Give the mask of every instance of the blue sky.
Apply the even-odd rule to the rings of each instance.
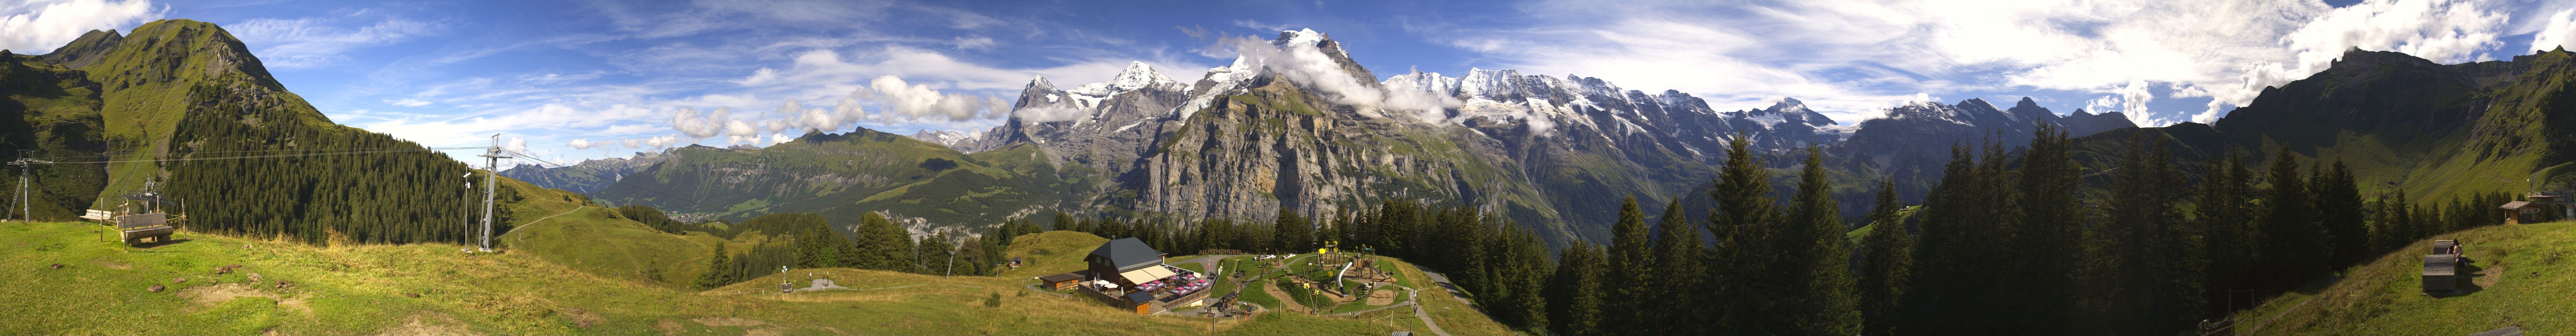
[[[244,40],[284,84],[338,122],[437,146],[478,145],[494,133],[550,160],[571,161],[688,145],[770,144],[814,128],[838,133],[857,126],[906,135],[921,129],[981,131],[1001,122],[1020,86],[1040,75],[1062,87],[1106,80],[1131,62],[1144,62],[1176,80],[1193,81],[1235,56],[1219,44],[1229,37],[1274,37],[1281,29],[1312,29],[1329,34],[1382,79],[1412,70],[1459,75],[1473,68],[1596,77],[1635,91],[1679,90],[1705,98],[1722,110],[1761,108],[1785,96],[1799,99],[1849,125],[1908,101],[1983,98],[2001,103],[2027,96],[2062,114],[2077,109],[2123,111],[2145,124],[2214,120],[2261,90],[2318,72],[2345,48],[2401,51],[2445,63],[2502,59],[2576,39],[2576,2],[2531,0],[2213,1],[1924,1],[1902,0],[1704,1],[1208,1],[999,2],[995,1],[451,1],[437,2],[104,0],[0,0],[0,47],[28,53],[48,51],[91,29],[129,29],[154,19],[183,18],[217,23]]]

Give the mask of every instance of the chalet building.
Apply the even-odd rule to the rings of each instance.
[[[2514,224],[2537,223],[2539,220],[2539,207],[2534,205],[2530,202],[2522,201],[2512,201],[2497,207],[2504,212],[2505,220],[2504,224]]]
[[[1145,314],[1198,305],[1206,299],[1211,282],[1197,273],[1164,264],[1165,255],[1135,238],[1124,238],[1106,242],[1086,256],[1087,269],[1078,271],[1040,277],[1041,281],[1056,288],[1069,286],[1086,295],[1109,305]]]

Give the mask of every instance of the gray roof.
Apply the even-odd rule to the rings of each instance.
[[[1149,293],[1142,291],[1132,291],[1125,295],[1125,297],[1129,302],[1141,304],[1154,300],[1154,297]]]
[[[1143,266],[1160,263],[1163,253],[1155,250],[1137,238],[1123,238],[1107,242],[1094,250],[1086,260],[1103,260],[1115,267],[1120,271],[1127,271]]]

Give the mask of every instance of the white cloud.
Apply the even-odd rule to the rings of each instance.
[[[1089,116],[1088,112],[1077,109],[1052,106],[1040,106],[1014,110],[1011,115],[1019,118],[1026,122],[1038,123],[1074,120]]]
[[[384,101],[388,104],[405,107],[420,107],[430,105],[433,103],[431,102],[417,99],[404,98],[400,99],[392,99]]]
[[[1389,90],[1373,84],[1377,79],[1357,77],[1369,74],[1352,74],[1314,43],[1321,42],[1322,35],[1312,39],[1296,38],[1275,45],[1272,41],[1249,37],[1233,37],[1220,40],[1220,48],[1229,49],[1240,56],[1240,60],[1252,68],[1262,69],[1282,77],[1287,80],[1315,88],[1326,98],[1342,104],[1378,107],[1397,111],[1429,123],[1442,124],[1443,110],[1460,106],[1463,102],[1453,97],[1441,96],[1418,90]],[[1318,34],[1308,29],[1300,34]]]
[[[596,146],[613,144],[611,143],[595,143],[585,138],[578,138],[571,140],[568,144],[572,147],[578,149],[588,149]]]
[[[1002,111],[1007,111],[1011,103],[1000,98],[958,93],[944,93],[925,84],[911,84],[894,75],[884,75],[872,80],[867,88],[853,91],[851,96],[859,99],[873,101],[883,107],[881,117],[900,117],[912,120],[939,118],[950,120],[965,120],[983,117],[999,116]]]
[[[305,68],[331,65],[350,60],[342,54],[359,48],[396,43],[430,33],[439,28],[436,24],[400,19],[371,20],[374,24],[353,29],[346,27],[333,26],[321,19],[305,18],[292,20],[274,19],[253,19],[226,25],[226,29],[256,51],[266,66],[277,68]]]
[[[2564,47],[2570,44],[2576,44],[2576,9],[2560,11],[2545,20],[2546,24],[2542,29],[2534,34],[2534,39],[2530,46],[2535,50],[2550,50]]]
[[[0,3],[0,35],[0,49],[6,49],[18,54],[43,54],[70,42],[90,30],[107,30],[131,27],[143,22],[159,18],[166,14],[164,10],[156,10],[149,0],[108,1],[104,0],[34,0]]]
[[[730,112],[729,108],[720,108],[707,115],[701,116],[695,108],[683,107],[674,111],[673,118],[671,124],[674,129],[691,137],[702,139],[722,134],[725,124],[732,120],[727,116]]]
[[[989,49],[995,45],[995,41],[991,38],[978,36],[976,37],[958,37],[953,39],[952,45],[959,49]]]

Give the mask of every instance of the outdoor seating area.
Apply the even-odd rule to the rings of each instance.
[[[1212,282],[1196,272],[1167,265],[1161,260],[1165,255],[1133,237],[1111,241],[1094,250],[1086,260],[1090,269],[1078,273],[1083,275],[1080,292],[1112,306],[1135,309],[1139,313],[1148,313],[1195,305],[1205,298],[1207,289],[1212,288]]]

